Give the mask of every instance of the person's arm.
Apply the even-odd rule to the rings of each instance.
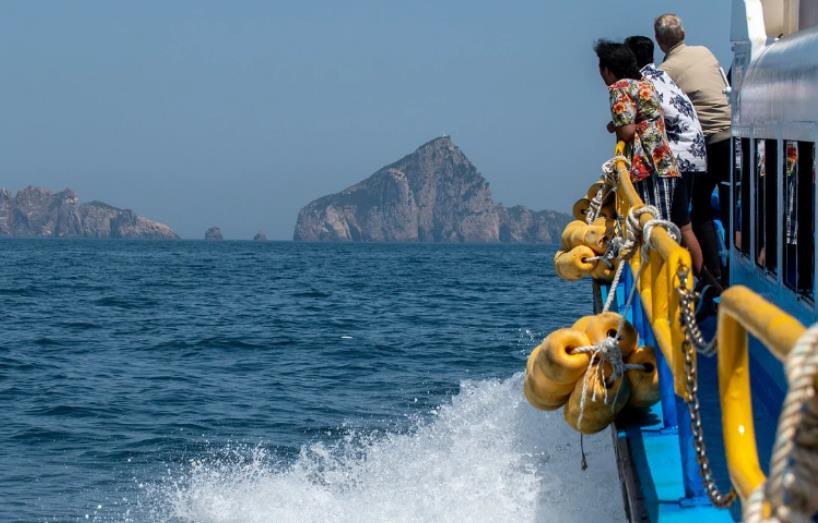
[[[635,134],[636,128],[636,124],[629,124],[621,126],[615,128],[617,139],[626,142],[630,142],[633,138]]]
[[[610,104],[611,108],[612,124],[616,133],[617,139],[627,142],[631,142],[635,134],[636,128],[635,122],[636,118],[636,107],[635,102],[628,93],[626,87],[612,87],[610,90]]]

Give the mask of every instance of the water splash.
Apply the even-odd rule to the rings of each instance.
[[[353,521],[357,522],[462,521],[608,521],[625,520],[608,432],[585,439],[591,467],[584,473],[579,470],[578,435],[565,426],[560,413],[542,413],[531,408],[521,395],[522,374],[505,379],[461,383],[461,392],[406,434],[349,435],[337,443],[318,443],[302,448],[299,457],[286,467],[259,448],[245,454],[245,459],[218,458],[192,462],[184,475],[162,486],[154,496],[154,519],[171,522],[284,522]],[[235,454],[234,449],[221,456]]]

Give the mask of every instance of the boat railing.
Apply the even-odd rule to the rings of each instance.
[[[793,317],[744,286],[733,286],[722,293],[718,310],[717,332],[719,391],[722,414],[722,427],[727,465],[731,480],[742,500],[746,502],[757,488],[765,482],[766,478],[759,461],[753,419],[749,363],[749,335],[753,336],[780,361],[785,361],[806,328]],[[687,375],[685,367],[685,335],[681,324],[679,286],[684,285],[688,290],[692,290],[692,277],[680,282],[679,270],[690,271],[691,261],[688,251],[677,243],[665,229],[656,227],[652,232],[646,260],[641,258],[643,251],[637,250],[630,260],[631,273],[638,276],[635,282],[646,318],[653,329],[657,343],[672,373],[675,394],[686,400],[690,400],[686,385]],[[625,143],[619,141],[615,150],[617,175],[616,202],[618,216],[622,219],[644,204],[631,182],[624,154]],[[643,213],[639,218],[643,228],[654,217]]]
[[[677,290],[682,283],[679,276],[679,269],[688,270],[692,266],[689,252],[678,244],[664,228],[657,227],[652,230],[650,239],[651,245],[647,258],[643,260],[641,251],[637,250],[629,261],[633,275],[639,275],[636,284],[646,316],[652,328],[658,345],[673,374],[675,393],[685,399],[689,399],[686,389],[686,378],[683,345],[685,338],[680,319],[680,297]],[[645,206],[631,182],[627,163],[624,157],[625,143],[620,141],[615,148],[615,165],[618,172],[616,195],[617,214],[623,218],[629,216],[631,211]],[[643,228],[653,217],[648,214],[642,214],[639,219]],[[692,290],[693,282],[691,277],[685,280],[685,288]]]
[[[728,469],[732,482],[742,499],[746,500],[766,479],[759,462],[753,419],[749,364],[748,334],[752,334],[779,360],[784,361],[805,331],[805,327],[791,316],[744,286],[732,286],[722,294],[718,315],[718,370],[723,432]]]

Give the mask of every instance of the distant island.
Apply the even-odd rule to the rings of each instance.
[[[204,236],[205,240],[223,240],[223,234],[220,227],[215,226],[207,229]]]
[[[493,201],[488,183],[448,136],[442,136],[422,145],[413,153],[379,170],[366,179],[340,192],[317,199],[300,210],[293,237],[295,241],[432,242],[457,242],[558,243],[562,228],[573,218],[566,214],[553,211],[533,211],[521,206],[507,208]]]
[[[6,189],[0,189],[0,237],[39,238],[110,238],[133,239],[179,239],[178,235],[168,226],[139,216],[129,209],[121,209],[99,201],[81,203],[77,194],[69,189],[54,193],[45,188],[29,186],[17,192],[14,196]]]

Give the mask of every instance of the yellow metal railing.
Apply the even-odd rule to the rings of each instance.
[[[630,260],[632,273],[640,276],[636,283],[645,313],[652,328],[657,342],[674,376],[674,389],[676,394],[687,400],[683,347],[684,337],[680,321],[680,300],[676,290],[680,284],[678,273],[680,266],[689,270],[692,265],[689,252],[681,246],[662,228],[655,228],[651,234],[652,247],[646,260],[641,260],[641,252],[637,251]],[[630,210],[645,206],[630,180],[625,160],[618,160],[615,165],[618,171],[617,202],[616,201],[618,216],[627,217]],[[624,142],[618,142],[614,153],[618,156],[623,156],[625,146]],[[639,219],[643,227],[653,217],[644,213]],[[688,278],[686,282],[688,289],[692,290],[693,278]]]
[[[784,361],[806,328],[800,322],[746,287],[735,285],[722,293],[719,307],[717,328],[719,391],[721,403],[723,436],[729,473],[733,484],[744,501],[766,480],[759,462],[753,420],[749,368],[748,334],[752,334],[779,360]],[[646,316],[653,329],[656,340],[674,376],[674,389],[676,394],[688,400],[684,362],[685,339],[680,320],[680,302],[677,290],[680,284],[678,273],[680,266],[690,270],[691,262],[688,251],[675,242],[665,229],[657,228],[651,234],[651,248],[646,259],[641,259],[641,250],[636,251],[630,261],[632,273],[639,276],[636,284]],[[619,175],[616,196],[617,213],[621,217],[628,217],[630,210],[645,206],[630,180],[626,160],[618,160],[616,166]],[[625,144],[619,141],[615,153],[618,157],[623,155]],[[643,228],[652,216],[643,213],[639,218]],[[687,278],[687,289],[692,289],[692,278]],[[814,386],[818,389],[818,378]]]
[[[744,286],[734,286],[722,293],[718,315],[718,370],[723,432],[728,468],[732,482],[742,499],[746,500],[765,479],[758,459],[752,409],[749,368],[748,332],[754,336],[780,360],[784,360],[805,330],[804,326],[794,318]]]

